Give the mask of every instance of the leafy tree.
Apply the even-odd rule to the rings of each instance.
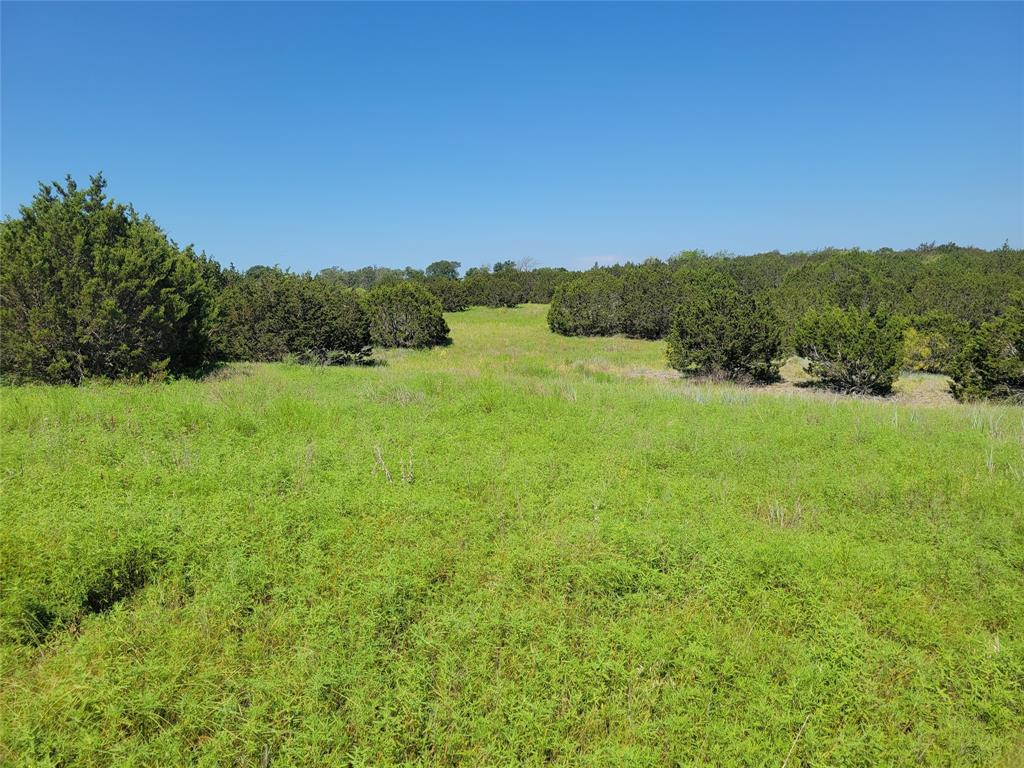
[[[1004,314],[987,321],[971,334],[964,346],[962,353],[952,371],[951,391],[957,400],[966,401],[984,398],[1002,399],[1017,403],[1024,403],[1024,295],[1018,295]]]
[[[829,388],[852,394],[888,394],[900,372],[903,362],[903,324],[896,316],[854,308],[844,310],[836,306],[822,310],[811,310],[801,320],[796,332],[795,343],[797,353],[808,359],[807,370]]]
[[[667,355],[670,366],[685,373],[748,381],[769,382],[778,379],[781,345],[779,320],[768,293],[742,293],[731,278],[708,268],[691,275],[676,306],[667,340]]]
[[[428,265],[425,271],[425,275],[427,279],[444,278],[454,280],[458,280],[458,271],[461,266],[460,262],[444,260],[439,260]]]
[[[191,248],[179,249],[152,220],[105,196],[106,180],[99,174],[83,189],[68,175],[64,184],[41,185],[31,204],[20,208],[20,218],[4,220],[0,234],[3,256],[0,266],[0,358],[4,377],[11,380],[77,384],[87,377],[147,377],[194,372],[208,361],[208,323],[212,296],[203,275],[211,269],[204,256],[198,258]]]
[[[399,347],[422,348],[449,343],[449,328],[443,317],[441,302],[422,285],[408,282],[392,285],[380,285],[365,296],[370,319],[370,332],[373,344],[384,347]]]
[[[620,332],[620,316],[622,289],[621,279],[604,270],[597,269],[584,273],[573,279],[560,285],[555,291],[547,316],[549,327],[556,333],[569,336],[607,336]]]

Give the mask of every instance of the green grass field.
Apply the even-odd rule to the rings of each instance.
[[[431,351],[389,353],[378,367],[317,369],[288,365],[239,365],[196,383],[2,389],[2,529],[0,533],[0,765],[701,765],[732,766],[1023,765],[1024,747],[1024,409],[992,406],[920,405],[684,382],[667,374],[662,343],[618,339],[566,339],[548,333],[542,306],[451,314],[453,345]]]

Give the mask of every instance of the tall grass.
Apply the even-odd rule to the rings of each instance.
[[[284,365],[236,365],[214,379],[156,385],[2,390],[2,527],[0,531],[0,763],[16,765],[510,765],[1020,765],[1024,756],[1024,425],[1019,407],[923,407],[686,383],[651,373],[664,370],[663,344],[619,339],[567,339],[547,332],[541,306],[451,314],[452,347],[388,353],[384,367],[317,369]]]

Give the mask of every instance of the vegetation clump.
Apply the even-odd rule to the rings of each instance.
[[[657,260],[651,260],[641,265],[624,269],[621,278],[621,302],[619,308],[621,332],[632,338],[651,339],[662,339],[669,330],[674,309],[678,301],[678,292],[673,282],[672,268]]]
[[[76,384],[89,377],[142,378],[194,372],[208,362],[208,328],[212,295],[204,278],[205,257],[176,246],[153,220],[105,196],[106,180],[99,174],[83,189],[68,175],[65,182],[42,185],[30,205],[21,207],[19,217],[0,224],[0,351],[4,377],[10,380]]]
[[[356,292],[337,283],[288,272],[277,268],[256,267],[243,274],[231,277],[221,294],[213,334],[219,358],[228,360],[277,361],[292,356],[301,361],[321,364],[359,362],[365,361],[370,356],[371,348],[368,312]]]
[[[455,278],[447,277],[431,277],[426,279],[424,284],[431,293],[438,298],[445,312],[454,312],[463,311],[469,307],[469,296],[465,283]]]
[[[910,369],[935,374],[948,374],[954,369],[970,331],[969,324],[944,311],[931,310],[922,315],[911,317],[904,334],[904,353],[907,365]]]
[[[984,323],[970,335],[951,373],[952,379],[950,390],[957,400],[966,401],[987,398],[1006,400],[1017,403],[1024,403],[1024,295],[1017,295],[1012,306],[1003,314]]]
[[[449,328],[444,318],[440,301],[422,285],[409,282],[391,284],[383,284],[375,288],[366,295],[366,303],[369,315],[370,336],[374,345],[387,348],[425,348],[449,343]]]
[[[559,286],[555,291],[547,316],[549,327],[556,333],[568,336],[601,336],[612,335],[620,331],[620,321],[622,286],[621,279],[607,271],[593,269]]]
[[[903,323],[896,316],[882,312],[875,313],[865,310],[832,307],[821,310],[810,310],[801,320],[795,334],[795,347],[797,354],[807,359],[807,371],[818,379],[823,386],[843,393],[869,395],[885,395],[890,393],[903,365]]]
[[[667,340],[667,355],[670,366],[684,373],[745,381],[770,382],[778,379],[782,344],[777,314],[767,293],[742,293],[733,281],[714,271],[706,271],[692,276],[675,311]]]

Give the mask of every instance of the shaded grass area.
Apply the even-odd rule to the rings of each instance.
[[[313,369],[286,365],[237,365],[204,382],[2,390],[3,527],[0,531],[0,763],[50,765],[289,764],[779,765],[789,754],[789,765],[1019,765],[1024,745],[1024,409],[998,406],[934,407],[811,397],[628,375],[664,367],[662,344],[622,339],[567,339],[547,333],[542,306],[451,314],[452,347],[389,353],[381,367]]]

